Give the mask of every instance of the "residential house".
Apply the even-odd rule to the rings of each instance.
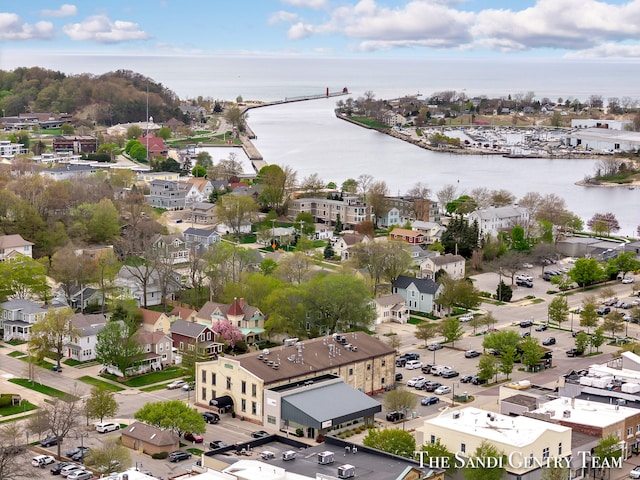
[[[370,237],[366,235],[354,232],[344,233],[341,237],[337,237],[333,245],[333,248],[336,255],[340,256],[341,260],[345,260],[349,259],[351,254],[350,249],[354,246],[360,243],[365,243],[372,241]]]
[[[53,180],[60,181],[66,180],[71,181],[81,181],[95,174],[101,168],[90,165],[78,164],[67,164],[44,169],[40,173],[41,176],[46,177]]]
[[[142,319],[141,328],[147,332],[162,332],[166,334],[170,334],[170,329],[172,321],[170,317],[167,314],[144,308],[139,308],[142,315]]]
[[[192,321],[177,319],[171,325],[170,331],[174,349],[181,355],[192,354],[197,351],[197,355],[201,355],[209,360],[216,358],[218,354],[222,353],[224,347],[224,343],[216,342],[216,333],[208,326]]]
[[[428,314],[433,313],[435,305],[434,301],[440,293],[442,286],[430,279],[422,279],[401,275],[392,283],[392,293],[401,295],[409,309]]]
[[[536,480],[541,478],[542,466],[547,459],[554,458],[571,460],[572,431],[569,427],[524,416],[511,417],[473,407],[466,407],[461,409],[451,409],[424,421],[424,424],[416,429],[416,445],[418,449],[423,445],[440,442],[450,451],[456,453],[456,457],[467,461],[483,442],[487,441],[509,460],[502,463],[509,479]]]
[[[413,245],[420,245],[426,243],[426,237],[423,232],[401,228],[394,228],[388,235],[389,240],[404,242]]]
[[[200,177],[191,177],[186,181],[193,185],[197,193],[197,198],[194,203],[201,202],[207,202],[213,190],[213,185],[208,179]]]
[[[268,317],[257,307],[248,305],[243,298],[238,299],[236,297],[230,305],[211,302],[206,302],[198,313],[196,318],[199,323],[210,327],[215,330],[215,324],[219,321],[226,321],[239,328],[247,344],[252,344],[260,341],[265,331],[264,326],[265,321]]]
[[[334,229],[324,224],[315,223],[314,226],[315,232],[313,238],[315,240],[332,240],[334,235]]]
[[[194,187],[190,184],[184,182],[161,180],[153,180],[150,184],[150,194],[145,196],[146,202],[152,206],[173,210],[179,210],[186,208],[186,197],[189,191]]]
[[[103,295],[101,291],[95,288],[85,286],[73,285],[70,290],[70,297],[68,300],[68,305],[74,309],[79,309],[83,311],[90,305],[103,305]],[[64,296],[64,291],[62,295]]]
[[[133,298],[139,306],[150,306],[162,304],[162,284],[160,276],[157,270],[150,266],[142,265],[137,267],[131,266],[123,266],[117,275],[114,284],[121,290],[124,297]],[[170,279],[167,279],[166,292],[170,300],[173,298],[173,294],[180,289],[182,280],[180,274],[173,272]],[[146,289],[143,281],[144,277],[148,279],[146,283]]]
[[[391,127],[400,126],[407,122],[406,118],[400,114],[391,110],[389,110],[382,113],[382,120],[384,124]]]
[[[167,157],[168,153],[168,148],[165,143],[163,138],[155,136],[151,133],[148,135],[144,136],[139,140],[142,144],[147,150],[149,158],[155,158],[161,156]]]
[[[13,143],[8,140],[0,140],[0,158],[7,159],[9,160],[18,155],[25,153],[27,149],[25,149],[23,144]]]
[[[325,375],[334,375],[342,378],[344,383],[367,394],[385,391],[387,386],[393,384],[395,371],[395,350],[384,342],[363,332],[351,332],[340,336],[325,336],[302,341],[233,357],[223,356],[208,362],[197,363],[195,396],[197,405],[209,406],[211,400],[224,402],[225,408],[230,408],[247,421],[264,425],[276,432],[280,427],[275,416],[266,414],[266,390],[297,382],[301,384],[310,379]],[[318,431],[306,432],[313,437]]]
[[[186,181],[179,181],[180,187],[182,189],[186,192],[185,195],[185,208],[188,208],[195,203],[203,201],[202,196],[198,189],[196,185]]]
[[[77,337],[69,338],[66,345],[65,356],[72,359],[80,362],[91,361],[96,359],[97,334],[105,327],[107,320],[105,314],[88,314],[76,313],[71,320],[73,327],[79,332]]]
[[[167,430],[163,430],[140,422],[135,422],[121,430],[121,437],[122,445],[135,451],[143,451],[147,454],[150,455],[174,451],[180,449],[180,437],[173,433]]]
[[[149,171],[147,172],[139,172],[137,176],[137,183],[143,183],[149,185],[155,180],[160,180],[172,182],[177,182],[180,178],[180,172],[153,172]]]
[[[33,243],[25,240],[18,234],[13,234],[11,235],[0,235],[0,261],[5,261],[14,257],[18,254],[32,258],[32,251]]]
[[[316,222],[335,226],[339,219],[345,229],[353,229],[357,224],[370,219],[370,207],[357,196],[346,196],[342,199],[312,198],[300,198],[292,199],[289,203],[287,216],[294,218],[300,213],[305,212],[311,214]]]
[[[425,236],[425,243],[430,244],[441,240],[442,234],[445,230],[445,229],[440,223],[417,220],[413,222],[412,221],[411,226],[412,230],[421,231]]]
[[[195,322],[197,315],[198,311],[187,307],[179,306],[173,306],[172,310],[166,314],[169,318],[171,322],[176,321],[174,320],[180,319],[191,322]]]
[[[189,260],[189,250],[182,235],[183,234],[157,235],[152,241],[152,247],[157,250],[163,259],[174,265],[187,263]]]
[[[405,303],[404,299],[401,295],[395,294],[387,295],[376,298],[372,301],[376,314],[375,324],[378,325],[382,323],[391,322],[406,324],[409,318],[409,309]]]
[[[147,373],[145,372],[160,370],[174,363],[173,346],[173,342],[170,334],[166,334],[162,331],[147,332],[140,328],[135,334],[136,339],[142,347],[145,357],[131,369],[137,373]]]
[[[25,299],[14,299],[0,304],[1,312],[1,321],[0,325],[4,332],[4,341],[17,340],[24,341],[28,341],[30,337],[30,331],[33,324],[44,317],[48,311],[48,308],[38,303]]]
[[[191,223],[200,224],[205,224],[210,225],[216,223],[217,219],[216,212],[216,208],[215,204],[210,203],[206,202],[196,202],[190,205],[189,219],[188,219]]]
[[[474,211],[467,216],[469,224],[477,222],[480,235],[483,236],[488,234],[494,237],[500,232],[510,230],[516,226],[528,227],[530,218],[529,211],[527,208],[516,206],[505,206],[501,207],[491,207]]]
[[[435,280],[435,276],[438,271],[442,270],[451,278],[455,280],[464,279],[466,274],[465,265],[465,258],[460,255],[449,254],[438,255],[424,259],[420,265],[420,273],[421,277]]]
[[[440,222],[440,215],[438,207],[438,203],[427,199],[417,198],[406,196],[398,196],[396,197],[383,197],[381,200],[381,210],[378,214],[377,222],[379,226],[386,227],[393,225],[403,225],[409,221],[413,221],[417,220],[422,221]]]
[[[205,249],[218,242],[221,240],[221,236],[215,230],[189,227],[183,233],[187,248],[191,249],[194,246],[201,246]]]
[[[233,233],[235,233],[232,227],[228,226],[223,222],[219,222],[216,226],[216,230],[219,234],[223,235]],[[251,233],[252,227],[251,222],[247,221],[241,221],[241,223],[238,227],[238,233],[243,234],[247,234]]]
[[[438,252],[430,250],[425,249],[419,245],[411,245],[406,248],[412,260],[413,265],[417,267],[427,258],[429,258],[438,255]]]

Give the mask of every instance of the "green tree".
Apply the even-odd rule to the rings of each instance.
[[[236,106],[234,106],[226,110],[225,119],[235,128],[240,132],[245,131],[245,120],[246,116],[240,108]]]
[[[513,293],[511,286],[505,284],[501,279],[496,291],[496,297],[499,301],[504,302],[510,302],[512,297]]]
[[[147,148],[143,146],[139,141],[137,144],[133,144],[131,148],[128,153],[134,159],[140,161],[146,161],[148,152],[147,153]]]
[[[525,235],[525,231],[523,227],[518,225],[512,228],[511,233],[511,249],[521,252],[528,252],[531,248],[530,244]]]
[[[500,359],[500,363],[498,368],[501,373],[505,374],[507,379],[509,379],[509,375],[512,373],[517,355],[517,351],[516,348],[510,345],[506,345],[502,350]]]
[[[620,254],[616,257],[607,262],[612,265],[614,269],[614,273],[620,273],[622,277],[625,277],[627,273],[636,271],[640,270],[640,261],[637,260],[635,252],[626,252]]]
[[[455,453],[450,451],[441,441],[438,437],[435,442],[426,443],[421,446],[420,451],[426,453],[422,460],[423,465],[429,465],[429,458],[447,459],[446,464],[448,467],[446,470],[447,475],[453,475],[456,468],[456,460]],[[439,460],[440,465],[441,464],[446,463],[443,460]]]
[[[50,288],[47,282],[46,275],[46,269],[44,265],[26,256],[20,255],[10,261],[0,262],[0,297],[7,299],[11,298],[16,299],[25,299],[33,296],[45,299],[48,298]]]
[[[466,258],[470,258],[474,250],[478,248],[479,244],[479,228],[476,222],[469,225],[468,220],[459,216],[454,216],[451,220],[446,231],[442,234],[441,242],[444,247],[446,253],[458,253]]]
[[[189,432],[199,434],[204,433],[206,429],[206,424],[201,415],[196,409],[188,406],[181,400],[169,400],[171,401],[153,402],[148,402],[142,408],[135,412],[134,417],[137,420],[147,424],[164,430],[168,430],[180,436],[185,432]]]
[[[403,412],[405,415],[404,419],[406,420],[407,412],[415,408],[418,399],[414,393],[403,388],[398,388],[390,391],[385,395],[384,406],[387,411],[394,411]]]
[[[61,126],[60,130],[62,135],[72,135],[75,133],[75,129],[72,124],[67,123],[63,123]]]
[[[413,458],[415,450],[415,439],[411,433],[403,430],[390,428],[384,429],[370,429],[363,440],[363,445],[396,455],[408,458]]]
[[[586,349],[590,342],[590,337],[587,333],[583,332],[581,332],[576,335],[575,340],[575,347],[578,352],[583,353]]]
[[[568,273],[572,280],[584,289],[588,285],[603,279],[605,274],[603,268],[595,258],[579,258],[575,263],[573,268]]]
[[[323,251],[323,256],[325,260],[327,260],[332,259],[335,255],[335,251],[332,246],[331,242],[329,242],[326,246]]]
[[[114,417],[118,411],[119,407],[113,392],[112,392],[103,386],[96,386],[91,388],[90,397],[86,399],[86,410],[87,418],[94,418],[99,419],[100,422],[103,422],[104,418]]]
[[[305,294],[305,305],[309,312],[313,312],[311,320],[311,334],[316,337],[318,333],[328,334],[353,330],[359,331],[368,329],[374,319],[375,313],[371,305],[369,293],[367,288],[363,281],[351,275],[345,274],[325,274],[317,274],[313,279],[303,285],[303,290]]]
[[[103,365],[116,367],[124,377],[128,376],[128,369],[144,358],[145,354],[142,347],[138,342],[134,334],[138,326],[136,325],[111,319],[97,335],[96,354],[96,359]]]
[[[594,333],[590,337],[590,346],[596,349],[596,352],[599,351],[599,347],[605,343],[606,339],[604,335],[604,329],[602,326],[595,329]]]
[[[619,461],[622,466],[622,447],[623,443],[613,434],[608,434],[606,437],[602,438],[594,448],[593,457],[597,458],[600,465],[609,465],[610,467],[605,467],[609,474],[609,478],[611,478],[611,467]]]
[[[194,177],[202,178],[206,176],[207,172],[206,168],[200,165],[197,165],[192,168],[191,172]]]
[[[208,152],[204,151],[202,151],[197,154],[196,159],[196,164],[197,166],[201,166],[205,168],[205,170],[213,166],[213,161],[211,156]]]
[[[573,281],[569,275],[564,273],[562,274],[553,276],[550,281],[550,283],[558,287],[563,292],[571,288]]]
[[[440,332],[444,339],[445,343],[451,343],[453,348],[454,344],[455,346],[455,341],[459,340],[464,335],[464,330],[458,317],[445,317],[441,322],[440,328]]]
[[[345,193],[356,193],[358,188],[358,181],[352,178],[350,178],[346,180],[341,184],[341,191]]]
[[[233,195],[224,195],[217,200],[217,211],[218,217],[230,230],[236,237],[239,237],[242,226],[253,221],[257,211],[257,205],[251,196]]]
[[[132,125],[127,129],[126,136],[127,138],[132,139],[137,139],[142,137],[143,133],[143,132],[142,128],[137,125]]]
[[[162,126],[157,132],[156,135],[160,138],[161,138],[165,141],[166,141],[170,138],[171,138],[172,133],[170,128],[166,126]]]
[[[544,356],[545,352],[543,347],[539,343],[539,339],[534,337],[528,336],[520,344],[520,348],[522,351],[522,363],[531,371],[538,365]]]
[[[295,183],[296,174],[288,167],[282,168],[274,164],[262,168],[258,174],[256,182],[262,186],[262,191],[259,197],[259,201],[266,210],[274,210],[279,214],[284,213],[287,199],[286,193],[292,188]]]
[[[623,332],[625,328],[624,315],[620,312],[616,311],[612,311],[604,317],[604,321],[602,326],[605,331],[609,331],[612,337],[616,336],[618,332]]]
[[[483,354],[480,358],[478,364],[478,377],[483,380],[490,381],[498,372],[498,364],[495,356],[487,354]]]
[[[425,347],[427,347],[428,341],[433,338],[438,334],[439,328],[437,324],[428,322],[421,322],[416,326],[415,333],[415,337],[419,340],[423,340],[425,343]]]
[[[484,439],[468,460],[475,466],[463,468],[464,480],[498,480],[502,479],[505,473],[504,467],[499,466],[507,463],[500,460],[504,457],[504,453],[496,448],[493,444]],[[489,462],[494,462],[493,464]]]
[[[562,295],[554,297],[548,306],[548,316],[550,320],[556,323],[560,326],[562,322],[566,321],[570,313],[568,303],[566,297]]]
[[[312,237],[315,233],[315,222],[313,216],[308,212],[301,212],[296,215],[294,222],[296,229],[300,234],[308,237]]]
[[[99,447],[91,448],[87,453],[84,459],[84,463],[93,470],[107,477],[112,473],[124,471],[132,466],[132,461],[129,448],[123,446],[117,438],[106,438]]]
[[[595,301],[595,299],[591,297],[587,297],[582,304],[582,309],[579,315],[580,317],[580,326],[587,328],[587,332],[589,332],[591,328],[596,326],[598,321],[598,317],[597,308]]]
[[[516,331],[510,330],[502,330],[485,335],[482,345],[484,349],[492,349],[501,355],[504,350],[509,347],[517,348],[521,340],[520,336]]]
[[[56,360],[56,364],[59,370],[61,364],[61,360],[66,350],[66,346],[69,340],[79,336],[79,331],[73,326],[72,321],[74,313],[72,309],[68,307],[62,308],[49,308],[44,317],[33,324],[30,335],[29,344],[29,351],[34,354],[37,358],[42,359],[49,353],[55,354]]]

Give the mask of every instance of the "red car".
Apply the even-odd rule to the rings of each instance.
[[[190,433],[185,433],[184,435],[184,439],[196,443],[203,443],[204,439],[202,435],[198,434]]]

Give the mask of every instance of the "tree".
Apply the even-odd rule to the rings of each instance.
[[[505,374],[507,379],[509,379],[509,375],[512,373],[517,355],[516,348],[510,346],[506,346],[502,351],[500,359],[500,363],[498,369],[501,373]]]
[[[326,188],[326,184],[320,177],[317,173],[313,173],[305,177],[304,177],[300,184],[300,190],[311,192],[314,195]]]
[[[25,480],[34,478],[33,469],[30,464],[31,451],[25,449],[16,451],[16,447],[22,446],[16,443],[17,437],[16,432],[8,432],[4,427],[0,433],[0,479],[5,480]]]
[[[515,349],[519,344],[521,339],[518,333],[512,330],[501,330],[485,336],[482,345],[486,349],[492,349],[501,355],[504,350],[509,346],[513,347]]]
[[[561,296],[555,296],[549,304],[548,309],[548,316],[550,320],[556,323],[560,326],[562,322],[566,321],[569,315],[569,306],[567,300],[565,296],[559,295]]]
[[[72,298],[72,293],[78,286],[81,288],[85,285],[93,280],[98,269],[98,265],[96,261],[84,255],[76,255],[75,248],[72,244],[69,244],[59,250],[52,256],[51,261],[50,276],[59,283],[63,290],[66,298],[67,304],[71,305]]]
[[[578,352],[583,353],[586,349],[590,342],[589,336],[586,332],[581,332],[576,335],[574,343],[575,343],[575,347]]]
[[[312,259],[307,254],[300,252],[295,252],[292,254],[288,254],[282,257],[275,273],[278,277],[287,282],[301,284],[309,276],[312,263]]]
[[[625,328],[624,315],[620,312],[614,310],[609,313],[604,317],[604,321],[602,327],[605,331],[609,331],[614,338],[618,332],[622,332]]]
[[[78,426],[80,417],[82,419],[82,406],[81,397],[74,395],[78,392],[67,395],[64,399],[54,398],[48,402],[44,402],[40,407],[45,412],[48,431],[54,436],[60,439],[64,439],[68,435],[70,431]],[[57,442],[57,456],[61,459],[61,448],[63,441]]]
[[[593,457],[597,458],[600,465],[605,465],[605,467],[609,472],[609,479],[610,477],[610,468],[618,464],[622,466],[622,442],[613,434],[608,434],[606,437],[602,438],[594,448]]]
[[[257,211],[257,205],[251,196],[232,195],[224,195],[218,199],[216,208],[218,217],[230,230],[236,237],[239,237],[241,229],[244,224],[252,222]]]
[[[595,303],[595,299],[592,297],[587,297],[582,304],[582,309],[579,314],[580,318],[580,326],[587,327],[587,331],[589,332],[590,328],[597,326],[598,318],[597,307]]]
[[[335,251],[332,246],[331,242],[329,242],[326,246],[323,251],[323,256],[325,260],[329,260],[333,258],[335,255]]]
[[[107,477],[112,473],[124,471],[132,466],[131,454],[129,449],[121,444],[117,438],[107,438],[100,447],[90,449],[87,453],[84,459],[85,464],[102,475]]]
[[[418,399],[414,393],[403,388],[398,388],[390,391],[385,395],[384,406],[387,411],[397,411],[405,413],[405,419],[407,412],[415,408]]]
[[[451,184],[446,184],[437,192],[436,196],[438,200],[440,207],[442,208],[456,197],[457,193],[457,187]]]
[[[218,319],[212,326],[211,329],[218,335],[233,349],[237,343],[241,341],[244,337],[242,333],[238,327],[229,321],[227,320]]]
[[[596,213],[592,218],[587,221],[587,226],[597,235],[604,235],[608,236],[612,233],[618,232],[620,230],[620,226],[618,221],[615,216],[612,212],[603,213]]]
[[[213,161],[211,155],[206,151],[202,151],[197,154],[196,159],[196,166],[200,166],[204,168],[205,170],[213,166]]]
[[[604,330],[603,326],[602,326],[595,329],[594,333],[589,337],[590,343],[590,347],[596,348],[596,352],[599,351],[599,347],[605,343],[606,339],[604,335]]]
[[[610,261],[616,270],[615,273],[619,273],[624,278],[627,273],[640,270],[640,261],[637,260],[635,252],[626,252],[620,254]]]
[[[464,330],[461,325],[460,320],[456,317],[445,317],[441,322],[440,328],[440,332],[444,339],[445,343],[452,342],[452,348],[455,344],[455,341],[461,339],[464,333]]]
[[[162,126],[156,133],[157,137],[161,138],[165,141],[166,141],[170,138],[171,138],[172,133],[170,128],[166,126]]]
[[[543,347],[539,343],[539,339],[534,337],[528,336],[520,344],[520,348],[522,351],[522,362],[531,372],[538,365],[544,356],[545,352]]]
[[[133,125],[128,128],[126,133],[126,137],[130,139],[136,139],[142,137],[143,133],[142,128],[137,125]]]
[[[564,273],[553,276],[550,281],[550,283],[558,287],[560,291],[564,292],[565,291],[571,288],[573,282],[570,276]]]
[[[512,228],[511,233],[511,249],[521,252],[528,252],[531,247],[527,238],[526,237],[524,227],[517,225]]]
[[[479,246],[479,229],[478,225],[475,221],[470,225],[467,219],[460,216],[456,216],[451,219],[446,231],[442,234],[441,242],[444,247],[446,253],[452,253],[461,255],[466,258],[470,258],[473,251]]]
[[[421,452],[425,452],[427,457],[430,458],[447,459],[445,460],[439,460],[439,464],[443,464],[448,466],[446,469],[447,475],[452,475],[456,468],[457,464],[455,453],[450,451],[441,441],[440,438],[436,438],[436,441],[423,444],[420,449]],[[429,460],[423,458],[422,464],[429,465]]]
[[[498,372],[498,365],[495,356],[487,354],[483,354],[480,358],[478,364],[478,377],[483,380],[487,381],[493,378]]]
[[[87,419],[91,418],[95,418],[102,422],[106,418],[115,416],[119,408],[113,392],[112,392],[103,386],[96,386],[91,389],[91,396],[86,399],[86,409]]]
[[[387,340],[387,344],[392,348],[398,353],[401,346],[401,341],[397,334],[393,333],[395,334],[390,335]]]
[[[46,269],[44,265],[29,257],[20,255],[10,261],[0,262],[0,297],[7,299],[25,299],[34,296],[47,299],[50,289],[46,277]]]
[[[51,352],[55,354],[57,368],[60,369],[61,364],[61,360],[66,350],[66,346],[69,340],[78,337],[80,333],[73,325],[71,321],[74,315],[73,309],[67,307],[62,308],[50,308],[42,319],[33,324],[31,331],[29,342],[29,350],[39,359],[41,359]]]
[[[304,235],[310,237],[315,234],[315,222],[313,216],[308,212],[301,212],[296,215],[294,222],[298,231],[299,229],[300,235]]]
[[[415,337],[419,340],[423,340],[425,343],[425,348],[427,345],[429,340],[435,337],[438,333],[438,325],[434,323],[426,322],[422,322],[417,325],[415,331]]]
[[[134,334],[138,326],[128,322],[122,322],[111,319],[97,335],[96,354],[96,359],[102,364],[107,366],[111,365],[117,368],[123,377],[128,377],[128,369],[144,358],[144,351]]]
[[[274,210],[279,214],[285,213],[286,209],[287,193],[294,188],[296,180],[296,173],[289,167],[282,168],[274,164],[262,168],[258,174],[255,181],[262,186],[262,191],[259,197],[260,202],[266,210]]]
[[[572,280],[584,289],[588,285],[604,278],[604,270],[597,260],[593,258],[579,258],[575,263],[573,268],[568,273]]]
[[[358,181],[352,178],[350,178],[346,180],[341,184],[341,191],[345,193],[356,193],[358,186]]]
[[[154,402],[148,402],[142,408],[135,412],[134,417],[137,420],[158,428],[171,431],[179,436],[186,432],[200,434],[205,432],[206,428],[206,424],[199,412],[194,408],[189,407],[182,400],[170,400],[172,401]]]
[[[206,168],[200,165],[196,165],[191,169],[191,174],[195,177],[203,178],[207,175],[207,171]]]
[[[374,222],[377,225],[378,220],[384,213],[386,206],[385,196],[386,198],[389,194],[389,189],[385,181],[376,181],[371,183],[368,189],[366,197],[368,205],[371,208],[371,212],[373,216]]]
[[[396,455],[408,458],[413,458],[415,449],[415,439],[411,433],[403,430],[392,428],[384,429],[370,429],[363,440],[363,445]]]
[[[513,293],[511,286],[507,285],[501,280],[497,288],[496,293],[496,297],[499,301],[504,302],[510,302],[512,297]]]
[[[245,123],[246,115],[238,106],[234,106],[227,109],[225,115],[225,119],[236,129],[241,132],[245,130]]]
[[[504,477],[505,469],[501,466],[507,463],[500,460],[505,456],[503,452],[498,450],[493,444],[484,439],[474,452],[469,459],[470,465],[463,470],[464,480],[499,480]]]

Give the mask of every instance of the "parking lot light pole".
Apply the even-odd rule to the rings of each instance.
[[[76,433],[76,440],[80,439],[81,443],[81,452],[82,454],[80,460],[81,464],[84,464],[84,450],[83,439],[89,437],[89,433],[87,432],[85,433]]]

